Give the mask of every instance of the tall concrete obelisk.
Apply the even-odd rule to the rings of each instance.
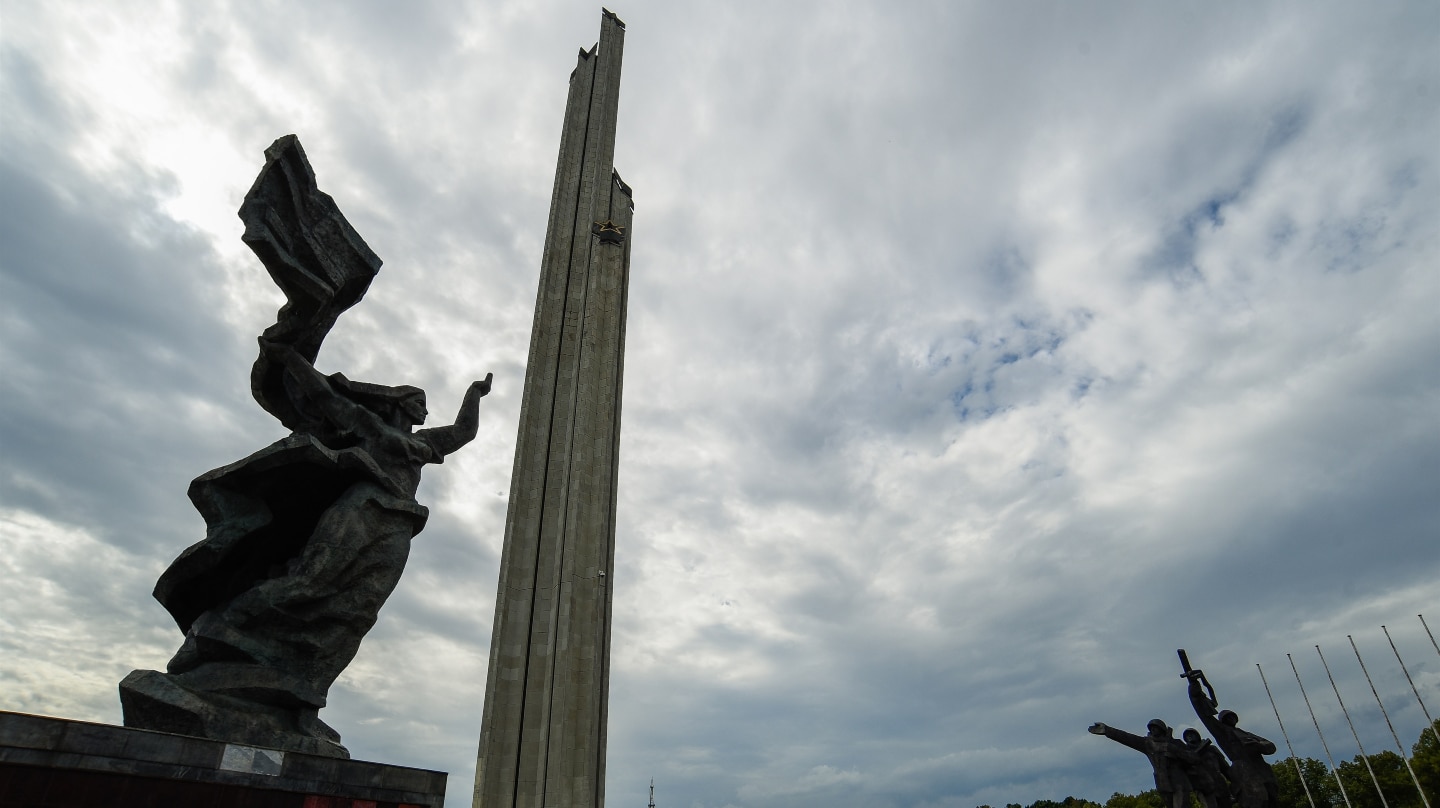
[[[475,808],[600,808],[603,804],[618,450],[632,204],[631,193],[612,168],[624,24],[609,10],[603,12],[599,43],[588,52],[582,50],[570,83],[529,351],[500,573],[474,793]]]

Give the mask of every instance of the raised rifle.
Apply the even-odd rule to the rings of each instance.
[[[1181,663],[1183,672],[1182,677],[1188,680],[1197,678],[1208,693],[1209,702],[1213,708],[1218,708],[1218,702],[1213,688],[1202,671],[1192,668],[1185,649],[1177,649],[1177,654]]]

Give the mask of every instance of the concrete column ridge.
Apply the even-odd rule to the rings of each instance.
[[[617,473],[625,323],[629,282],[631,194],[614,170],[613,159],[625,25],[605,9],[598,43],[590,51],[581,50],[571,75],[539,281],[504,540],[473,801],[484,808],[599,808],[603,801]]]

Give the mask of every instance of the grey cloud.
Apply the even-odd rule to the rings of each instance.
[[[14,131],[1,166],[0,202],[8,213],[0,224],[0,260],[5,306],[3,441],[7,448],[6,501],[57,520],[101,530],[114,541],[134,549],[163,547],[175,509],[164,504],[187,479],[173,460],[197,448],[171,430],[175,421],[193,419],[188,403],[219,396],[216,382],[202,368],[235,362],[236,341],[224,341],[216,320],[226,304],[213,283],[221,275],[203,237],[157,210],[170,181],[137,169],[101,184],[88,181],[64,151],[85,115],[48,103],[11,107],[47,132],[45,140]],[[64,97],[52,91],[39,71],[28,69],[10,74],[16,100]],[[219,422],[216,438],[222,437],[227,425]]]
[[[629,24],[617,165],[638,196],[621,477],[609,801],[642,805],[651,774],[664,805],[961,806],[1145,789],[1144,763],[1083,733],[1094,719],[1139,729],[1151,716],[1187,722],[1173,648],[1187,646],[1258,732],[1274,734],[1253,662],[1284,666],[1283,651],[1365,635],[1433,603],[1437,391],[1433,272],[1436,211],[1435,10],[1428,6],[911,6],[645,3],[617,10]],[[5,320],[5,506],[60,538],[58,555],[9,570],[73,590],[102,578],[75,547],[123,548],[126,570],[98,599],[6,600],[5,610],[144,635],[53,697],[0,666],[6,703],[105,710],[125,665],[159,665],[175,636],[143,591],[199,527],[182,494],[190,476],[254,450],[278,430],[249,401],[244,382],[269,283],[233,239],[163,212],[189,179],[147,162],[107,175],[70,148],[87,132],[133,145],[127,130],[203,120],[218,161],[254,168],[273,137],[298,130],[325,187],[387,263],[366,301],[342,322],[320,363],[354,377],[426,386],[437,418],[449,417],[469,376],[497,372],[479,442],[428,476],[420,498],[434,509],[402,583],[327,711],[358,755],[450,770],[457,805],[470,786],[513,435],[566,72],[593,38],[595,7],[562,4],[232,5],[153,15],[137,27],[175,61],[146,63],[163,111],[119,111],[76,81],[86,57],[58,39],[97,36],[62,3],[32,8],[5,29],[6,152]],[[3,627],[4,659],[77,660],[88,635],[59,642]],[[1403,651],[1429,647],[1413,626],[1396,635]],[[1296,695],[1276,686],[1288,719]],[[1416,653],[1423,687],[1434,664]]]

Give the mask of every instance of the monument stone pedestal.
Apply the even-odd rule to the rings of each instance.
[[[153,731],[0,711],[0,806],[7,808],[126,808],[173,806],[204,806],[216,808],[442,808],[447,773],[255,747]]]

